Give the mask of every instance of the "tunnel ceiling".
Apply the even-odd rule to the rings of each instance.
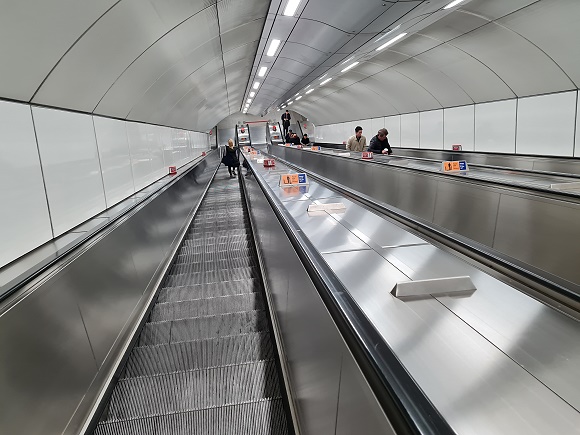
[[[408,1],[383,1],[365,0],[338,2],[331,0],[303,0],[294,17],[268,15],[247,93],[253,82],[260,79],[254,75],[259,67],[267,65],[268,69],[248,113],[265,114],[291,103],[287,108],[301,113],[317,124],[321,124],[414,112],[577,89],[580,81],[580,0],[466,0],[448,9],[443,9],[452,0]],[[273,38],[281,39],[282,43],[274,57],[265,56],[265,51]],[[405,32],[403,37],[382,50],[376,49]],[[354,62],[360,62],[347,71],[342,71]]]
[[[260,116],[286,105],[319,124],[404,113],[576,89],[580,78],[580,0],[465,0],[455,7],[444,9],[450,0],[343,0],[301,0],[292,16],[283,15],[290,0],[53,0],[22,0],[2,3],[0,18],[0,97],[19,101],[205,132],[229,115],[243,110],[250,98],[248,112]],[[273,38],[282,42],[272,57],[266,54]],[[404,32],[405,36],[380,51],[376,49]],[[349,71],[341,71],[354,62],[360,62]],[[258,75],[262,67],[268,68],[263,78]]]
[[[27,102],[132,120],[202,131],[210,130],[220,120],[239,110],[270,4],[269,0],[86,0],[21,0],[0,3],[0,97]]]

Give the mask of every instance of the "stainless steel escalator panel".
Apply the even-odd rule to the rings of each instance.
[[[272,341],[256,254],[253,248],[238,181],[216,177],[201,205],[159,293],[157,301],[128,360],[126,367],[94,434],[154,433],[159,434],[285,434],[289,432],[275,358],[277,354]]]

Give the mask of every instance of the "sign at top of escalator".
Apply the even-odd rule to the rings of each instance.
[[[292,174],[281,174],[280,179],[279,185],[282,187],[301,185],[307,185],[309,184],[307,176],[305,173],[296,173]]]
[[[446,161],[442,162],[442,171],[445,172],[460,172],[469,171],[469,168],[467,163],[464,159],[460,161]]]

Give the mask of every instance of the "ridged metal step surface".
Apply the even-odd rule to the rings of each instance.
[[[264,298],[260,270],[249,229],[249,221],[242,202],[239,181],[221,176],[212,183],[189,229],[160,290],[156,302],[131,354],[94,433],[98,435],[143,434],[151,435],[240,434],[289,434],[289,429],[276,362],[277,355],[270,330]]]

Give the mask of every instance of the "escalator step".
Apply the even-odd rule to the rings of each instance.
[[[156,376],[121,379],[114,390],[105,421],[116,421],[204,409],[220,406],[251,402],[259,400],[280,398],[280,390],[274,361],[268,360],[230,366],[167,374]]]
[[[269,328],[265,311],[248,311],[250,312],[234,313],[216,316],[211,316],[172,321],[150,323],[146,323],[140,336],[138,346],[147,346],[197,340],[201,339],[227,336],[265,331]]]
[[[215,258],[209,261],[198,261],[194,263],[190,262],[186,264],[182,263],[173,265],[170,271],[170,275],[174,275],[192,273],[203,271],[223,270],[227,268],[239,268],[258,267],[259,265],[255,257],[246,256],[230,259],[216,260]]]
[[[190,246],[184,246],[179,250],[178,260],[182,261],[185,256],[202,255],[235,257],[236,256],[248,256],[252,255],[252,251],[249,245],[243,246],[238,247],[240,248],[234,249],[231,248],[227,250],[221,248],[214,244],[202,246],[204,245]]]
[[[208,283],[206,284],[212,283],[230,281],[234,281],[242,279],[259,278],[260,270],[256,267],[241,267],[243,268],[224,269],[200,272],[172,275],[167,276],[165,284],[169,287],[174,287],[199,284]]]
[[[126,378],[148,376],[215,367],[240,364],[254,361],[274,359],[274,353],[269,333],[261,332],[241,335],[154,346],[136,348],[134,352],[130,357],[123,377]]]
[[[183,301],[208,298],[209,297],[217,297],[251,293],[260,291],[262,287],[259,279],[253,278],[226,282],[179,287],[166,287],[160,290],[159,296],[157,301],[158,303]]]
[[[264,309],[264,304],[260,294],[255,293],[217,297],[187,301],[172,302],[164,303],[158,303],[153,309],[150,316],[150,322],[154,322],[192,318],[222,314]]]
[[[95,435],[116,435],[120,434],[143,435],[188,435],[192,434],[239,435],[282,435],[288,433],[285,414],[281,398],[219,407],[134,420],[128,420],[100,425],[95,432]]]

